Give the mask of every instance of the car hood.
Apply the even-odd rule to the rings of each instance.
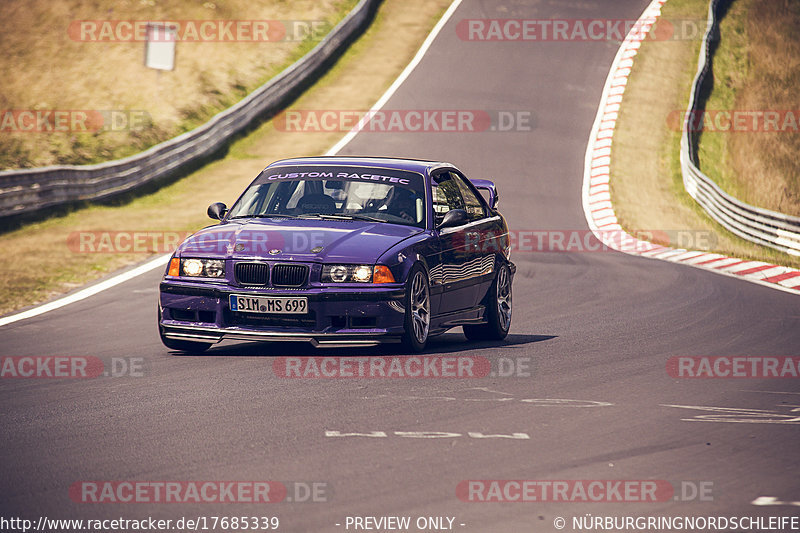
[[[388,223],[375,223],[362,221],[334,220],[257,219],[244,221],[235,221],[204,228],[186,239],[179,247],[178,252],[181,256],[213,257],[231,259],[264,259],[290,261],[306,261],[374,264],[384,252],[399,242],[423,231],[419,228]]]

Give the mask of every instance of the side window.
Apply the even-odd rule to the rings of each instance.
[[[464,178],[459,175],[451,173],[454,179],[458,184],[461,193],[466,207],[465,208],[469,216],[470,220],[477,220],[485,217],[486,213],[485,209],[479,198],[476,195],[469,187]]]
[[[432,191],[433,203],[433,207],[436,223],[439,223],[447,212],[453,209],[466,209],[460,190],[458,183],[453,178],[452,174],[448,172],[444,172],[435,177],[434,182],[434,187]]]

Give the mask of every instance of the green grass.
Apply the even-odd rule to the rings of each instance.
[[[706,103],[706,110],[727,112],[737,108],[737,90],[748,76],[750,68],[747,51],[749,39],[747,28],[747,19],[753,0],[739,0],[734,2],[720,24],[720,43],[713,57],[713,89]],[[732,134],[728,132],[701,131],[699,136],[698,151],[699,168],[725,191],[736,197],[742,196],[743,191],[739,184],[737,170],[733,164],[729,141]]]

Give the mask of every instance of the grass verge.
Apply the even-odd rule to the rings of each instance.
[[[800,3],[769,0],[737,0],[720,21],[720,44],[714,56],[713,70],[715,83],[706,106],[708,110],[725,110],[763,113],[761,119],[740,120],[735,132],[715,131],[712,126],[700,134],[698,155],[701,169],[727,192],[749,204],[800,217],[800,130],[797,91],[800,81]],[[767,122],[767,114],[773,115],[774,122]]]
[[[611,162],[611,196],[618,219],[625,230],[632,233],[660,230],[673,237],[672,241],[661,243],[677,247],[718,252],[738,257],[800,267],[800,259],[741,239],[718,225],[684,190],[680,168],[680,131],[670,125],[670,118],[686,110],[692,81],[696,71],[702,31],[693,39],[657,41],[645,41],[640,48],[627,84],[615,131]],[[662,9],[662,17],[668,20],[694,20],[703,28],[708,6],[707,0],[669,0]]]
[[[0,36],[0,69],[9,74],[0,78],[0,108],[3,112],[0,128],[0,169],[23,168],[59,164],[90,164],[132,155],[198,126],[256,89],[310,49],[353,8],[358,0],[226,0],[222,2],[157,2],[150,0],[3,0],[0,4],[0,18],[7,24]],[[125,24],[146,21],[179,21],[181,29],[176,47],[174,71],[148,69],[143,62],[145,46]],[[24,131],[30,122],[10,110],[49,112],[49,124],[69,131]],[[55,122],[55,112],[73,111],[86,113],[90,119],[65,128]],[[269,25],[268,41],[251,31],[256,23]],[[205,37],[189,32],[201,28]]]
[[[134,199],[124,206],[93,206],[75,211],[61,217],[39,222],[0,236],[0,246],[5,252],[6,265],[0,272],[0,314],[41,302],[85,284],[113,271],[142,261],[155,254],[155,250],[139,253],[97,253],[76,251],[69,244],[78,232],[152,232],[159,234],[194,231],[210,223],[205,214],[206,206],[215,201],[222,201],[230,205],[250,181],[270,162],[285,157],[322,154],[343,136],[343,132],[280,132],[269,121],[233,143],[226,158],[215,161],[184,178],[152,194]],[[449,4],[450,0],[386,0],[381,6],[373,23],[321,80],[293,103],[289,109],[333,109],[366,110],[378,99],[410,61],[423,41]]]

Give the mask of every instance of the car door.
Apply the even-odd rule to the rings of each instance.
[[[442,291],[437,314],[443,314],[471,308],[475,305],[478,287],[476,284],[479,280],[470,268],[476,252],[469,250],[468,225],[445,228],[435,230],[439,243],[439,259],[438,272],[432,272],[432,292],[436,289]],[[442,171],[432,177],[432,191],[434,215],[436,227],[441,222],[447,212],[454,209],[467,210],[456,175],[448,171]]]
[[[496,262],[497,254],[503,253],[508,242],[506,227],[501,217],[491,211],[483,198],[474,186],[468,179],[458,172],[451,172],[459,187],[470,222],[465,226],[466,252],[469,257],[469,264],[465,267],[474,279],[476,287],[474,306],[480,305],[490,287],[495,275]]]

